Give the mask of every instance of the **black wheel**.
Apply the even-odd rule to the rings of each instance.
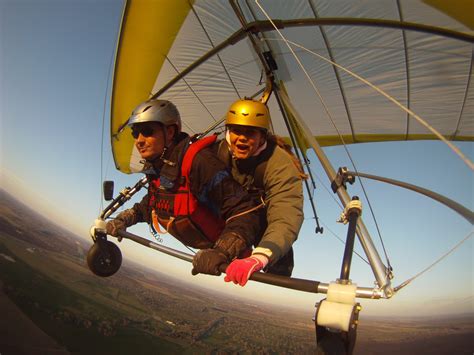
[[[317,343],[317,347],[316,354],[319,355],[345,355],[349,353],[347,353],[345,343],[341,333],[333,333],[328,331],[324,335]]]
[[[113,243],[109,241],[103,240],[105,241],[95,242],[90,249],[87,256],[87,263],[89,268],[95,275],[103,277],[107,277],[112,275],[116,273],[119,269],[121,265],[122,259],[122,255],[120,249]]]

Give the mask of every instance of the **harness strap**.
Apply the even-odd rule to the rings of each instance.
[[[216,135],[212,135],[198,140],[190,145],[187,150],[184,156],[181,168],[181,172],[182,176],[186,178],[186,185],[189,181],[189,175],[194,157],[199,151],[208,146],[212,144],[216,141],[217,137]]]
[[[190,181],[189,176],[194,158],[199,151],[212,144],[216,141],[217,136],[213,135],[199,140],[189,145],[184,155],[181,167],[181,177],[182,181],[178,189],[174,202],[174,215],[176,216],[192,214],[196,209],[198,204],[195,196],[190,191]]]
[[[219,159],[224,163],[226,167],[230,167],[231,165],[231,155],[227,142],[223,138],[217,145],[217,154]]]
[[[154,230],[157,234],[166,234],[169,232],[169,228],[173,220],[173,218],[170,218],[166,224],[166,230],[162,230],[160,226],[160,221],[154,210],[152,210],[152,226]]]

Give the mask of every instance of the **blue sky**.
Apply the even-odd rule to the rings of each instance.
[[[2,0],[0,4],[0,33],[1,47],[0,66],[1,156],[2,186],[40,212],[84,238],[88,238],[88,230],[101,208],[101,183],[104,178],[115,180],[116,190],[133,185],[139,177],[120,174],[114,168],[109,147],[108,128],[107,92],[111,66],[121,14],[121,0],[82,1],[74,0]],[[398,285],[428,265],[472,231],[472,226],[450,210],[422,196],[376,182],[363,181],[373,208],[395,273],[394,285]],[[393,142],[384,144],[363,144],[348,147],[360,171],[410,182],[436,191],[472,209],[474,202],[472,173],[448,147],[438,142]],[[366,314],[421,314],[462,313],[474,311],[472,258],[473,248],[472,239],[433,269],[388,301],[362,301]],[[310,207],[306,206],[306,219],[295,247],[296,255],[295,277],[313,279],[328,282],[339,277],[343,246],[328,230],[334,231],[340,238],[345,238],[346,227],[333,222],[339,217],[338,207],[324,186],[329,187],[315,158],[310,156],[313,173],[325,183],[316,181],[318,187],[314,194],[320,219],[326,226],[324,235],[315,235]],[[312,313],[315,301],[323,297],[252,283],[243,288],[225,284],[221,278],[190,275],[190,265],[124,240],[120,245],[125,259],[134,260],[189,281],[244,297],[264,299],[277,304],[293,304]],[[372,286],[374,278],[367,265],[355,256],[351,275],[354,282],[362,286]],[[326,152],[335,167],[349,165],[348,160],[341,148],[327,148]],[[472,161],[474,153],[473,143],[456,143]],[[370,230],[374,231],[369,209],[364,201],[364,218]],[[136,226],[131,231],[149,237],[147,226]],[[177,242],[166,236],[165,245],[180,248]],[[351,187],[350,194],[362,196],[359,188]],[[377,234],[373,233],[374,243],[379,246]],[[103,119],[106,123],[102,132]]]

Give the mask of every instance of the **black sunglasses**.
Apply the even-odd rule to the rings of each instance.
[[[226,126],[228,127],[229,131],[237,135],[253,135],[259,132],[264,135],[266,135],[266,131],[263,129],[256,127],[249,126],[231,125]]]
[[[139,126],[133,126],[132,129],[132,137],[136,140],[141,133],[144,137],[149,137],[153,135],[154,133],[154,127],[152,127],[147,125]]]

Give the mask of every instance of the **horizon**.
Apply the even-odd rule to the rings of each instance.
[[[217,292],[222,297],[231,297],[236,300],[247,302],[251,305],[259,305],[272,308],[282,308],[292,312],[296,312],[301,316],[311,314],[317,308],[310,309],[289,303],[278,304],[273,302],[267,302],[257,299],[250,299],[243,295],[234,294],[222,289],[211,288],[208,286],[197,283],[192,280],[183,280],[177,276],[155,269],[145,261],[133,258],[129,258],[123,253],[122,267],[136,267],[153,274],[157,275],[157,279],[161,275],[165,276],[170,280],[178,280],[184,285],[188,285],[202,292]],[[361,320],[365,319],[370,320],[380,320],[396,322],[409,322],[446,321],[458,319],[474,321],[474,309],[467,313],[460,313],[460,312],[432,314],[396,314],[382,314],[372,313],[366,314],[363,307],[360,317]],[[5,193],[24,208],[49,222],[51,226],[58,229],[69,233],[72,238],[76,240],[76,243],[81,242],[80,245],[84,254],[83,257],[84,267],[87,267],[86,257],[88,248],[92,246],[92,241],[88,238],[86,238],[66,228],[53,219],[29,206],[28,203],[17,197],[3,187],[0,187],[0,192]],[[120,247],[120,244],[116,238],[108,236],[110,240]],[[374,300],[374,302],[389,302],[390,300]],[[319,294],[311,293],[315,298],[325,294]],[[301,291],[289,290],[291,292],[298,292],[305,293]],[[155,254],[161,251],[152,250]],[[277,286],[269,286],[272,287],[280,288]],[[474,296],[471,296],[471,303]],[[209,276],[204,275],[204,277],[213,277]],[[251,279],[250,282],[256,282]],[[90,241],[89,245],[86,241]],[[113,275],[108,278],[113,278]],[[395,294],[394,298],[398,297]]]
[[[133,186],[138,179],[137,175],[126,175],[116,171],[110,146],[109,123],[111,75],[122,15],[122,2],[110,0],[96,2],[70,1],[0,1],[1,39],[3,51],[0,66],[2,77],[0,93],[1,111],[1,186],[47,218],[93,245],[88,231],[104,205],[101,192],[103,180],[114,180],[117,192],[125,186]],[[362,179],[369,200],[363,199],[363,219],[372,234],[373,241],[384,263],[391,262],[394,270],[393,286],[397,286],[427,266],[473,231],[473,226],[451,210],[425,197],[398,188]],[[450,198],[472,210],[474,206],[473,172],[443,143],[432,141],[405,141],[397,142],[353,144],[346,146],[359,171],[400,180],[427,188]],[[474,309],[473,237],[452,254],[389,300],[363,300],[363,314],[388,314],[395,315],[455,313],[471,313]],[[309,166],[316,179],[316,189],[311,191],[320,221],[325,228],[325,233],[316,235],[314,217],[306,199],[304,208],[305,220],[294,246],[296,262],[293,277],[333,282],[339,275],[344,246],[337,238],[345,239],[347,226],[336,223],[341,211],[334,198],[327,178],[318,179],[325,171],[311,152]],[[189,264],[124,239],[119,245],[125,258],[138,261],[182,280],[249,299],[259,298],[273,304],[293,303],[304,309],[314,309],[314,303],[323,296],[282,289],[253,282],[241,287],[225,283],[221,278],[201,275],[191,276]],[[360,286],[374,286],[373,272],[364,260],[354,255],[350,278]],[[352,165],[342,147],[325,147],[324,151],[335,167]],[[453,142],[469,159],[474,160],[474,142]],[[153,240],[146,225],[142,224],[129,228],[130,232]],[[187,252],[173,237],[163,235],[164,245]],[[364,195],[358,182],[348,188],[351,195]],[[144,194],[142,190],[125,207],[129,207]],[[363,254],[358,238],[354,250]],[[473,106],[469,100],[464,112],[469,113]],[[369,102],[358,110],[372,110]],[[388,258],[384,255],[381,239],[386,247]],[[414,132],[422,129],[413,123]],[[376,218],[372,218],[369,201]],[[391,106],[386,106],[390,113],[395,109]],[[378,113],[384,119],[386,111]]]

